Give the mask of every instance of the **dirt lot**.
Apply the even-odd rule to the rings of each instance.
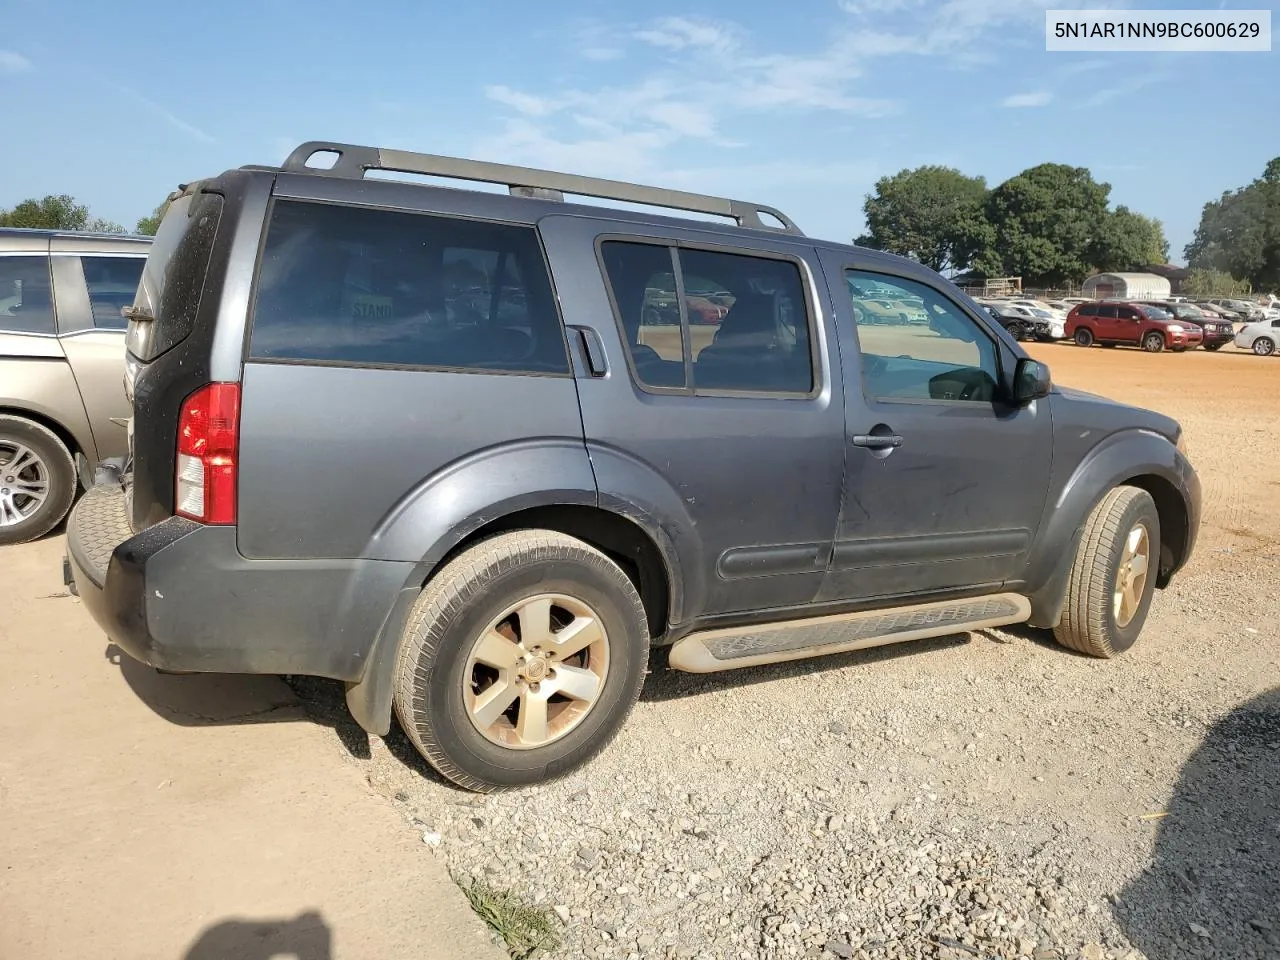
[[[1233,352],[1159,355],[1056,344],[1030,347],[1064,384],[1159,409],[1182,420],[1207,494],[1198,554],[1172,588],[1158,595],[1142,641],[1123,658],[1108,663],[1071,655],[1034,630],[993,631],[725,675],[693,676],[670,671],[658,652],[642,699],[619,740],[585,771],[543,788],[484,799],[441,784],[397,732],[370,748],[342,715],[340,691],[325,682],[300,684],[314,711],[337,721],[347,754],[417,831],[436,836],[453,867],[519,891],[566,922],[564,957],[1222,957],[1280,957],[1280,588],[1280,460],[1274,446],[1280,363]]]

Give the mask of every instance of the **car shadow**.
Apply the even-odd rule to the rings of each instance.
[[[317,708],[301,698],[284,678],[272,675],[218,674],[164,674],[126,655],[114,644],[108,644],[104,654],[107,660],[120,668],[121,675],[138,698],[160,717],[179,726],[220,726],[280,722],[314,722],[331,727],[344,747],[356,758],[367,759],[371,756],[368,737],[344,709],[340,714],[323,703]],[[334,682],[341,698],[342,684]]]
[[[182,956],[181,960],[332,960],[332,932],[320,914],[314,911],[306,911],[293,918],[252,920],[239,918],[220,921],[205,929]]]
[[[1280,686],[1237,708],[1213,726],[1182,769],[1166,811],[1161,811],[1150,864],[1114,900],[1112,912],[1132,944],[1152,960],[1280,957],[1280,691]]]

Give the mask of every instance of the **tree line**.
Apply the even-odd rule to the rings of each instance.
[[[1051,288],[1079,282],[1092,273],[1133,271],[1168,261],[1169,247],[1160,222],[1122,206],[1110,207],[1110,184],[1097,182],[1087,168],[1047,163],[1030,168],[990,189],[983,177],[970,177],[950,167],[926,165],[881,178],[863,204],[869,232],[854,241],[858,244],[910,257],[944,274],[970,271],[986,277],[1021,276],[1026,285]],[[1224,295],[1280,287],[1280,158],[1270,161],[1262,177],[1205,205],[1195,239],[1183,251],[1191,271],[1191,286]]]
[[[1121,206],[1110,208],[1110,184],[1096,182],[1088,168],[1046,163],[1027,169],[989,190],[983,177],[970,177],[951,167],[926,165],[881,178],[863,204],[869,232],[855,239],[858,244],[910,257],[941,273],[972,271],[985,276],[1021,276],[1027,286],[1056,287],[1079,282],[1092,273],[1136,270],[1168,260],[1169,248],[1161,222]],[[1227,295],[1280,288],[1280,159],[1270,160],[1260,178],[1205,205],[1193,240],[1184,250],[1197,292]],[[91,215],[88,207],[68,195],[28,199],[0,213],[0,226],[124,233],[123,226]],[[164,211],[164,203],[135,223],[134,232],[154,236]]]
[[[0,227],[8,227],[123,234],[127,231],[122,225],[90,214],[88,206],[79,202],[69,194],[57,195],[47,195],[41,199],[30,198],[19,203],[10,209],[0,209]],[[133,233],[155,236],[164,208],[163,203],[149,215],[137,220]]]

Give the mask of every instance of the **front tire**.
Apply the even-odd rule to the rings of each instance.
[[[1156,332],[1150,332],[1142,339],[1142,346],[1145,351],[1151,353],[1158,353],[1164,350],[1165,346],[1164,336]]]
[[[1151,495],[1143,489],[1121,485],[1111,490],[1091,513],[1085,525],[1072,566],[1062,618],[1054,632],[1059,644],[1094,657],[1111,658],[1131,647],[1143,628],[1154,592],[1160,554],[1160,519]]]
[[[395,712],[414,746],[440,774],[466,789],[488,793],[563,776],[589,761],[615,737],[641,691],[647,666],[648,628],[643,605],[632,581],[610,558],[584,542],[551,530],[525,530],[497,535],[464,551],[429,582],[412,610],[402,640],[395,689]]]
[[[1204,349],[1208,351],[1213,352],[1218,351],[1225,344],[1221,343],[1214,343],[1210,344],[1204,344]]]
[[[1005,325],[1005,329],[1015,341],[1021,342],[1024,338],[1024,332],[1021,323],[1011,322]]]
[[[71,454],[56,434],[42,425],[20,417],[0,415],[0,545],[22,543],[41,537],[62,521],[72,505],[77,487],[75,466]]]

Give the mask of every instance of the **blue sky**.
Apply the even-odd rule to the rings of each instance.
[[[781,207],[811,235],[847,241],[862,229],[861,203],[877,177],[928,162],[951,165],[995,183],[1045,160],[1086,166],[1112,186],[1112,200],[1164,221],[1176,261],[1193,233],[1203,203],[1253,179],[1280,150],[1279,53],[1046,53],[1043,8],[1080,5],[1058,0],[820,0],[613,4],[580,0],[439,2],[228,0],[198,6],[153,0],[0,0],[0,116],[8,133],[0,150],[0,207],[45,192],[72,193],[99,215],[131,225],[178,183],[247,163],[277,163],[303,139],[341,140],[533,165],[735,196]],[[1213,0],[1186,4],[1163,0],[1157,8],[1219,7]]]

